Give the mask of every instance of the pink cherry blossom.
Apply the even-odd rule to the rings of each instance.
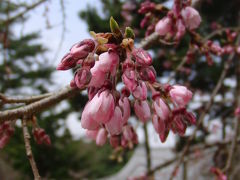
[[[70,54],[72,55],[74,59],[83,59],[87,57],[89,53],[93,51],[95,47],[95,44],[93,40],[91,39],[86,39],[82,41],[78,43],[77,43],[74,45],[73,46],[70,50]]]
[[[185,25],[189,30],[192,30],[198,28],[198,26],[199,26],[201,22],[201,18],[198,12],[198,11],[193,8],[189,6],[188,6],[183,9],[182,8],[181,14],[183,18]]]
[[[94,66],[93,69],[92,67],[90,71],[92,76],[91,80],[88,86],[90,87],[91,86],[96,87],[100,87],[104,84],[106,77],[106,73],[102,71],[99,69],[100,63],[99,61],[96,61]]]
[[[138,83],[140,84],[134,89],[133,93],[132,93],[135,98],[144,101],[142,100],[146,100],[147,96],[147,87],[145,83],[145,82],[142,81]]]
[[[177,104],[178,106],[182,107],[184,106],[191,100],[192,96],[192,92],[185,87],[186,86],[174,85],[170,91],[169,94],[173,102]]]
[[[97,140],[96,139],[98,133],[98,130],[87,130],[86,132],[86,136],[91,139],[93,140]]]
[[[134,106],[135,113],[136,115],[139,119],[140,120],[144,123],[150,119],[151,117],[151,113],[149,105],[147,101],[135,101]]]
[[[163,120],[167,120],[169,118],[170,112],[169,108],[168,107],[164,101],[159,97],[157,97],[154,101],[152,105],[153,107],[153,109],[156,114],[159,118]]]
[[[135,48],[132,53],[133,57],[137,60],[135,61],[140,64],[146,66],[144,65],[148,66],[152,64],[152,59],[150,54],[146,51],[140,48]]]
[[[120,110],[119,106],[116,106],[114,113],[111,119],[106,123],[105,122],[105,126],[107,130],[110,134],[111,135],[118,135],[122,132],[123,122],[123,117],[121,109]]]
[[[131,109],[130,105],[129,100],[127,97],[123,97],[125,98],[119,99],[119,107],[122,109],[123,113],[123,124],[126,124],[129,118],[131,113]]]
[[[96,143],[98,146],[102,146],[106,143],[107,137],[107,131],[103,128],[99,129],[99,130],[96,137]]]
[[[107,51],[109,52],[102,53],[99,57],[99,63],[98,70],[99,70],[106,73],[107,72],[111,72],[112,75],[115,75],[116,71],[116,68],[119,62],[119,58],[118,54],[114,51],[112,50]]]
[[[75,74],[74,80],[77,87],[81,89],[82,88],[89,83],[91,79],[91,75],[90,71],[86,68],[82,68],[78,70]]]
[[[172,20],[168,17],[166,17],[164,18],[159,21],[158,22],[155,27],[155,32],[156,32],[161,36],[163,36],[170,32],[172,28]]]
[[[136,75],[134,70],[128,69],[126,70],[125,70],[122,76],[122,80],[125,85],[129,90],[131,93],[137,86]]]

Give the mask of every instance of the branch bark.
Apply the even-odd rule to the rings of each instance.
[[[29,160],[32,170],[34,177],[35,180],[40,180],[41,178],[39,174],[37,166],[35,161],[33,155],[31,148],[30,141],[30,135],[28,131],[27,124],[27,116],[25,116],[22,120],[22,127],[24,139],[25,144],[26,154]]]

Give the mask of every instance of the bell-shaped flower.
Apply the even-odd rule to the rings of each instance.
[[[100,128],[102,129],[99,129],[96,137],[96,143],[98,146],[102,146],[106,143],[107,137],[107,132],[104,128]]]
[[[139,100],[143,100],[142,101],[147,99],[147,87],[145,83],[146,82],[141,81],[140,83],[139,81],[139,85],[133,90],[133,93],[132,93],[135,98]]]
[[[160,119],[164,121],[168,119],[170,114],[170,111],[168,107],[164,101],[159,97],[157,97],[154,101],[152,105],[152,107],[155,113]]]
[[[156,32],[161,36],[163,36],[170,32],[171,32],[172,28],[172,21],[170,17],[164,17],[163,19],[159,20],[155,27],[155,32]]]
[[[135,113],[139,120],[140,120],[144,123],[148,121],[151,117],[151,113],[149,105],[147,101],[146,100],[144,101],[135,101],[134,106]]]
[[[91,79],[91,75],[90,71],[86,68],[80,68],[75,74],[74,79],[76,86],[81,89],[82,88],[87,85],[90,81]]]
[[[131,113],[131,109],[129,99],[126,97],[122,97],[124,98],[120,98],[119,101],[119,106],[122,110],[123,114],[123,124],[126,124],[129,118]]]
[[[92,77],[90,82],[88,86],[91,87],[100,87],[104,84],[106,77],[106,73],[100,70],[100,62],[98,61],[96,61],[94,66],[90,70]]]
[[[136,75],[136,74],[134,70],[132,69],[126,69],[123,74],[122,76],[122,80],[125,85],[129,90],[130,92],[134,92],[133,91],[137,86],[138,82],[137,84]]]
[[[114,109],[114,113],[110,120],[106,123],[105,122],[105,126],[107,130],[110,134],[111,135],[118,135],[122,132],[123,122],[123,117],[122,112],[119,106],[116,106],[115,111]]]
[[[135,48],[132,52],[132,54],[138,64],[145,66],[148,66],[152,64],[152,58],[150,54],[146,51],[140,48]]]
[[[112,72],[110,73],[114,76],[116,73],[116,68],[119,62],[119,57],[118,55],[115,51],[111,50],[107,51],[109,52],[102,53],[99,57],[99,64],[98,69],[102,71],[103,72],[107,73],[108,72]]]
[[[181,14],[184,21],[185,26],[190,30],[192,30],[198,28],[198,26],[199,26],[201,22],[201,18],[197,10],[189,6],[188,6],[183,9],[182,8]]]
[[[181,107],[185,106],[191,99],[192,97],[192,92],[185,87],[186,86],[174,85],[170,91],[169,90],[169,94],[170,96],[172,101],[176,104]]]

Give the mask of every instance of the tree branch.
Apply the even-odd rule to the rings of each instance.
[[[14,120],[20,118],[21,118],[25,115],[29,115],[41,112],[41,111],[50,107],[54,105],[67,98],[69,98],[73,96],[78,92],[79,92],[79,89],[72,88],[69,86],[68,86],[54,93],[50,96],[35,102],[30,104],[16,109],[3,111],[4,112],[0,112],[0,122],[6,121],[9,120]]]
[[[26,151],[26,154],[29,160],[32,170],[34,177],[35,180],[40,180],[41,178],[39,174],[38,169],[36,165],[36,163],[33,156],[30,143],[30,135],[28,131],[27,124],[27,116],[25,116],[22,120],[22,126],[24,139]]]

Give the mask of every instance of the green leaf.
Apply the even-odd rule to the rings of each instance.
[[[133,28],[127,27],[126,27],[124,36],[125,38],[129,38],[134,39],[135,37],[135,35],[132,29]]]
[[[110,20],[110,27],[111,31],[113,34],[117,39],[121,39],[122,38],[122,34],[119,27],[118,23],[115,21],[113,17],[111,17]]]

